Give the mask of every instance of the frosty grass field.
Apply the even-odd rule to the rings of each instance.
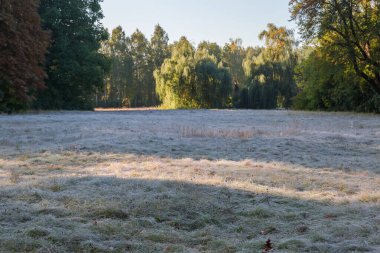
[[[0,116],[0,252],[244,252],[262,252],[266,240],[270,239],[275,252],[380,252],[380,116],[340,113],[314,113],[283,111],[148,111],[75,112],[61,112],[7,116]]]

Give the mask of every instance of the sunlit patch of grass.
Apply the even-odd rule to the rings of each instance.
[[[265,132],[261,130],[249,129],[244,130],[240,129],[210,129],[197,127],[183,126],[177,126],[174,128],[178,128],[178,131],[181,137],[186,138],[230,138],[247,139],[251,138],[255,136],[259,136],[265,134]]]
[[[10,174],[10,181],[14,184],[15,184],[19,183],[21,179],[21,175],[18,171],[14,170],[12,170]]]
[[[370,192],[366,193],[363,193],[359,195],[359,201],[366,203],[379,203],[380,201],[380,192]]]
[[[95,139],[81,139],[82,143],[75,143],[73,136],[66,128],[66,134],[71,138],[62,149],[57,150],[48,145],[38,152],[25,146],[15,155],[13,137],[7,137],[12,145],[12,151],[0,146],[9,153],[0,159],[0,252],[206,252],[262,252],[266,241],[271,238],[275,252],[283,253],[288,252],[375,252],[380,246],[379,227],[380,177],[376,171],[371,171],[373,159],[363,162],[356,150],[358,163],[351,159],[352,164],[344,163],[348,156],[328,144],[330,138],[320,139],[328,148],[326,156],[314,153],[316,149],[310,142],[314,136],[305,126],[305,122],[284,119],[273,128],[270,124],[248,127],[243,124],[217,128],[205,121],[204,126],[195,131],[196,125],[187,124],[188,128],[184,129],[172,122],[150,126],[144,131],[145,121],[138,119],[139,129],[131,127],[134,133],[128,136],[126,128],[120,130],[125,136],[112,138],[114,133],[108,133],[109,129],[95,125],[106,132],[107,141]],[[128,145],[118,147],[119,137],[127,139]],[[333,141],[346,143],[349,138],[337,136]],[[87,152],[79,148],[92,142],[93,147]],[[118,121],[119,127],[138,123]],[[376,152],[376,139],[369,152]],[[336,166],[335,159],[340,159],[341,166]],[[84,133],[75,125],[79,135]],[[354,140],[364,146],[358,138]],[[331,161],[323,160],[328,156]]]
[[[120,247],[122,238],[134,241],[127,247],[137,252],[143,252],[158,244],[161,251],[174,252],[186,251],[190,248],[196,248],[202,251],[225,252],[239,252],[240,249],[261,251],[266,239],[270,237],[274,238],[275,249],[281,252],[330,252],[328,246],[338,240],[349,240],[356,243],[358,238],[369,238],[377,232],[360,221],[362,214],[360,207],[354,208],[355,203],[376,204],[376,191],[367,191],[360,182],[360,174],[340,172],[326,170],[322,173],[304,167],[290,168],[282,164],[260,163],[250,160],[237,162],[163,158],[138,156],[103,156],[97,153],[80,155],[73,153],[61,155],[44,153],[40,159],[34,159],[34,163],[27,166],[19,166],[17,171],[23,175],[25,170],[39,172],[21,181],[30,189],[19,194],[9,194],[10,198],[35,208],[32,216],[23,222],[27,225],[25,235],[36,240],[41,240],[58,248],[65,243],[71,242],[70,250],[107,252]],[[64,234],[60,237],[54,232],[42,228],[39,224],[45,224],[44,219],[53,219],[66,234],[69,229],[83,229],[83,236]],[[26,214],[15,215],[20,211],[15,209],[7,214],[15,221],[21,221]],[[59,173],[43,164],[53,159],[59,168]],[[85,238],[95,236],[102,238],[103,242],[99,244]],[[335,179],[337,175],[343,175],[349,179],[343,184]],[[329,202],[317,201],[322,196],[328,196]],[[112,244],[104,243],[111,238],[119,243]],[[3,163],[4,170],[10,171],[11,166]],[[323,222],[334,224],[321,229]],[[98,165],[90,163],[94,160],[102,161]],[[357,194],[346,189],[359,189]],[[375,239],[370,239],[371,244],[378,244]],[[359,196],[367,201],[359,203]],[[299,185],[303,185],[303,191],[298,190]],[[343,205],[343,198],[350,200]],[[353,223],[344,225],[344,221],[349,221]],[[65,225],[64,220],[71,221]],[[371,196],[363,195],[364,191]],[[352,243],[352,247],[360,244]],[[138,181],[135,174],[139,174]],[[321,214],[321,209],[326,211]]]

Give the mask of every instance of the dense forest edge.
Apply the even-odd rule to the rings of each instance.
[[[300,110],[351,111],[380,113],[380,0],[347,1],[339,0],[290,0],[289,7],[292,19],[297,22],[303,41],[296,41],[294,31],[270,23],[265,30],[258,35],[265,45],[244,47],[241,39],[234,39],[222,46],[212,42],[204,41],[195,46],[185,36],[173,43],[169,43],[169,36],[162,26],[156,25],[153,35],[149,38],[138,30],[128,36],[120,26],[108,32],[102,25],[103,14],[99,0],[73,0],[69,3],[57,0],[2,0],[0,4],[0,112],[10,113],[28,110],[91,110],[96,107],[113,108],[159,107],[165,109],[210,109],[214,108],[261,109],[275,109],[280,108]]]

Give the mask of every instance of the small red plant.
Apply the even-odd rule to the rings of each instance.
[[[273,249],[273,247],[270,239],[269,238],[266,242],[266,243],[262,252],[263,253],[267,253],[272,251]]]

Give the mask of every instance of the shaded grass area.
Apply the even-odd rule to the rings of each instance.
[[[33,115],[0,116],[0,252],[240,252],[261,252],[267,239],[271,239],[275,252],[380,252],[380,118],[372,115],[262,111],[147,111],[99,112],[90,113],[74,112],[45,113]]]
[[[0,217],[0,248],[5,252],[261,252],[267,239],[271,239],[276,252],[376,252],[379,248],[380,211],[379,198],[360,199],[364,193],[380,186],[379,179],[369,174],[328,170],[321,171],[304,168],[261,163],[246,160],[240,162],[161,158],[157,157],[113,154],[65,152],[33,154],[1,160]],[[337,176],[345,177],[345,187],[340,186]],[[13,179],[16,172],[18,180]]]

